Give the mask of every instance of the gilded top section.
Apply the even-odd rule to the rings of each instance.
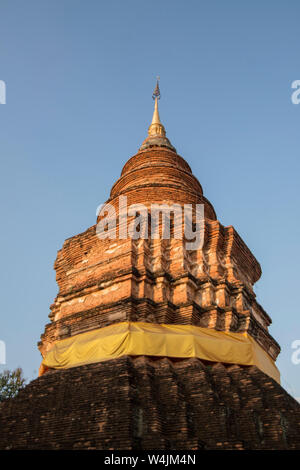
[[[143,150],[152,147],[166,147],[176,152],[176,149],[172,146],[170,142],[166,136],[166,132],[164,127],[160,120],[159,112],[158,107],[158,101],[160,98],[160,91],[158,81],[157,82],[156,87],[154,91],[152,96],[155,101],[154,108],[153,118],[148,130],[148,137],[144,141],[139,150]]]

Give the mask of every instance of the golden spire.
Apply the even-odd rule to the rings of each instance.
[[[157,77],[157,81],[156,86],[152,95],[152,97],[155,101],[154,106],[154,111],[152,121],[149,127],[148,132],[148,136],[145,140],[139,150],[144,150],[151,147],[166,147],[176,152],[176,149],[172,146],[170,142],[166,137],[166,133],[165,129],[160,120],[158,106],[158,101],[161,97],[159,86],[159,77]]]
[[[152,97],[155,101],[154,110],[152,121],[150,126],[148,130],[148,136],[164,136],[167,134],[166,133],[165,129],[160,120],[158,108],[158,100],[160,99],[161,93],[160,95],[159,82],[159,77],[157,77],[157,81],[155,89],[153,93]]]
[[[159,115],[158,106],[158,99],[156,96],[155,101],[155,103],[153,116],[151,125],[149,127],[148,132],[148,136],[165,136],[166,132],[164,127],[161,123]]]

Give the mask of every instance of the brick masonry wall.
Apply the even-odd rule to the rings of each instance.
[[[0,404],[0,449],[197,449],[300,449],[300,405],[279,385],[255,367],[227,366],[220,364],[209,364],[197,359],[176,360],[141,357],[136,358],[125,357],[115,360],[83,366],[67,370],[50,372],[30,383],[16,398]]]

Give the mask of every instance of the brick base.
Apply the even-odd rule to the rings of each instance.
[[[300,405],[279,385],[255,367],[227,366],[220,364],[208,364],[198,359],[172,360],[165,358],[154,359],[146,357],[124,357],[115,360],[59,371],[52,371],[33,381],[13,399],[0,404],[0,449],[188,449],[300,449]]]

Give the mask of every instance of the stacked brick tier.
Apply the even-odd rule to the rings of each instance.
[[[48,373],[30,383],[16,398],[0,404],[0,449],[189,449],[300,449],[300,405],[279,385],[255,367],[225,366],[219,363],[209,364],[197,359],[179,360],[124,357],[116,360]]]
[[[175,152],[165,148],[151,148],[138,153],[127,161],[122,171],[121,176],[113,186],[111,192],[109,202],[118,206],[118,198],[120,195],[127,196],[129,204],[141,203],[149,207],[153,203],[160,203],[164,202],[168,203],[205,204],[205,216],[210,219],[215,220],[216,216],[214,209],[210,202],[203,195],[203,191],[199,182],[192,172],[186,161]]]
[[[118,210],[119,196],[127,196],[128,204],[141,203],[149,208],[152,203],[185,204],[205,204],[204,249],[186,250],[186,239],[138,239],[112,239],[100,240],[96,235],[96,224],[83,233],[66,240],[55,261],[59,292],[51,308],[50,318],[51,323],[47,325],[39,346],[42,355],[46,354],[55,341],[86,331],[122,321],[141,321],[176,324],[191,324],[225,331],[248,332],[275,361],[280,350],[279,346],[268,332],[271,319],[256,300],[253,285],[261,275],[260,265],[232,226],[225,227],[217,220],[213,207],[204,197],[201,185],[192,173],[188,164],[176,152],[166,148],[154,147],[137,153],[125,164],[120,179],[114,184],[108,202]]]

